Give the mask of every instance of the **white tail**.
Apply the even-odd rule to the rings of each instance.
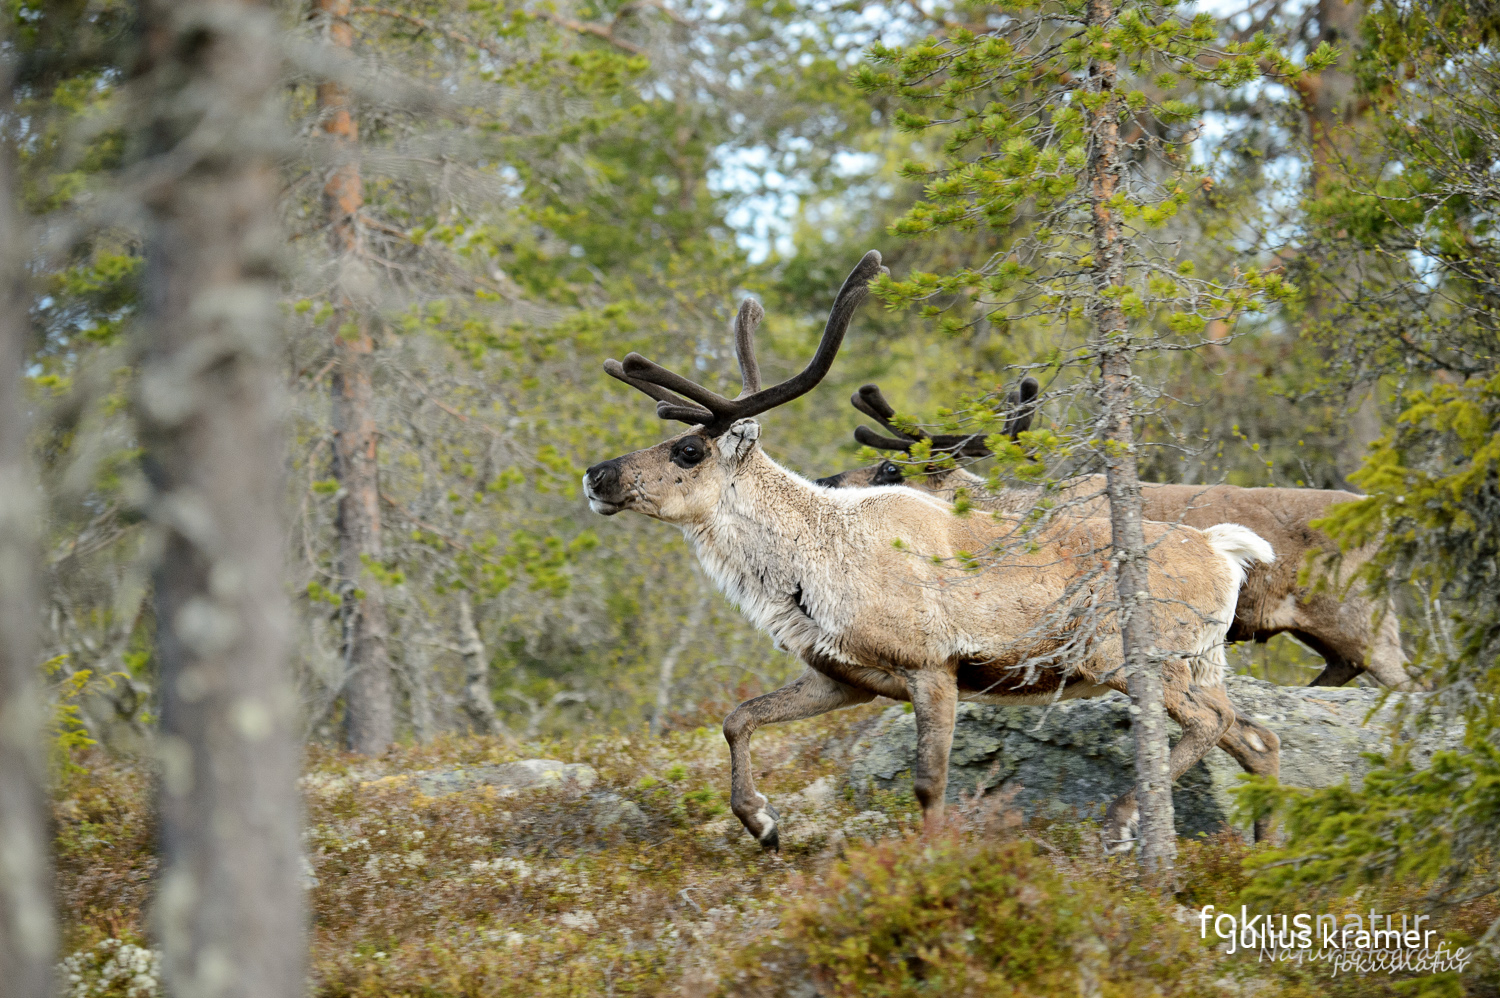
[[[1203,529],[1211,546],[1230,561],[1241,574],[1239,582],[1243,583],[1243,572],[1251,563],[1260,562],[1269,564],[1275,562],[1275,554],[1271,545],[1258,534],[1246,527],[1233,523],[1223,523]]]
[[[1223,642],[1230,624],[1234,619],[1238,595],[1245,582],[1247,566],[1255,562],[1271,563],[1276,560],[1273,547],[1257,533],[1239,524],[1227,523],[1204,528],[1202,532],[1210,547],[1225,559],[1233,582],[1227,600],[1218,615],[1219,625],[1210,629],[1216,632],[1211,640],[1199,648],[1192,665],[1194,680],[1201,686],[1221,686],[1226,667]]]

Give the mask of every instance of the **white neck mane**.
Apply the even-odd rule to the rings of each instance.
[[[770,634],[780,647],[799,654],[813,649],[842,658],[836,648],[836,635],[850,622],[856,591],[848,579],[857,573],[874,539],[867,532],[854,529],[854,506],[868,497],[869,489],[838,490],[819,486],[784,468],[756,447],[708,519],[681,527],[706,573],[755,625]]]

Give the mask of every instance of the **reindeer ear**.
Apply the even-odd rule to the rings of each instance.
[[[761,430],[759,423],[755,419],[747,418],[736,421],[720,438],[720,450],[725,456],[735,460],[743,458],[756,446]]]

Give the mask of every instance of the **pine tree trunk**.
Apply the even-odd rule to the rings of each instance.
[[[1298,84],[1304,110],[1307,117],[1312,155],[1312,169],[1309,177],[1311,193],[1322,192],[1330,178],[1338,173],[1341,158],[1359,154],[1354,140],[1358,134],[1357,121],[1361,114],[1356,91],[1357,81],[1352,70],[1365,5],[1357,0],[1318,0],[1319,45],[1325,42],[1341,50],[1338,65],[1304,77]]]
[[[1319,0],[1317,7],[1318,36],[1314,44],[1328,43],[1341,51],[1338,64],[1314,74],[1306,74],[1296,83],[1307,125],[1310,159],[1306,194],[1311,198],[1328,194],[1346,163],[1364,156],[1359,144],[1365,132],[1366,107],[1359,97],[1353,67],[1365,5],[1357,0]],[[1374,385],[1358,386],[1347,401],[1360,400],[1347,415],[1334,465],[1342,481],[1331,484],[1349,489],[1348,476],[1359,468],[1370,446],[1383,430]],[[1336,322],[1336,302],[1319,281],[1313,281],[1304,304],[1312,324]],[[1329,271],[1338,273],[1337,265],[1330,261]]]
[[[291,630],[284,595],[282,514],[285,500],[276,256],[284,242],[277,226],[280,50],[276,20],[269,3],[250,0],[146,0],[140,5],[141,53],[140,189],[146,191],[144,314],[137,327],[140,362],[135,411],[150,492],[143,506],[163,541],[153,577],[160,700],[159,873],[154,914],[167,993],[218,998],[301,998],[305,937],[300,878],[298,767],[294,701],[287,659]]]
[[[341,595],[346,669],[344,691],[345,744],[350,750],[369,755],[381,753],[394,741],[395,719],[385,600],[379,582],[366,570],[366,562],[382,558],[378,476],[378,434],[374,410],[374,346],[367,317],[359,313],[343,285],[350,274],[364,271],[360,260],[359,213],[364,201],[357,155],[358,129],[348,88],[327,80],[317,87],[318,116],[336,158],[323,192],[331,240],[339,260],[340,274],[330,329],[335,360],[331,379],[336,477],[340,483],[337,518],[339,587]],[[350,0],[317,0],[317,11],[327,19],[327,41],[338,48],[352,49],[353,32],[348,20]]]
[[[1115,90],[1116,64],[1102,61],[1090,64],[1091,87],[1108,98],[1089,117],[1091,152],[1087,168],[1093,218],[1094,292],[1091,312],[1095,325],[1094,347],[1101,360],[1100,403],[1120,620],[1136,753],[1136,794],[1140,813],[1138,850],[1143,871],[1156,876],[1172,868],[1176,852],[1163,681],[1150,609],[1140,487],[1132,423],[1132,347],[1125,317],[1110,289],[1124,284],[1124,238],[1114,212],[1107,206],[1124,177],[1118,119],[1123,104]],[[1106,27],[1115,15],[1110,0],[1090,0],[1087,12],[1088,25]]]
[[[46,800],[43,788],[44,769],[42,700],[39,692],[37,526],[40,509],[29,454],[23,380],[27,354],[27,309],[23,295],[21,248],[30,244],[14,208],[11,151],[8,145],[0,149],[0,978],[7,994],[20,998],[50,998],[55,936]]]
[[[482,639],[475,624],[470,597],[466,590],[458,593],[460,647],[465,666],[465,682],[463,707],[477,733],[487,735],[495,734],[499,728],[489,678],[489,662]]]

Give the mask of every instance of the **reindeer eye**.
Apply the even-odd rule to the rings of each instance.
[[[672,462],[683,468],[689,468],[701,462],[707,455],[707,448],[699,437],[688,437],[679,441],[672,446],[671,457]]]
[[[900,484],[904,482],[904,477],[899,467],[893,462],[887,461],[878,466],[874,482],[878,485],[887,485]]]

